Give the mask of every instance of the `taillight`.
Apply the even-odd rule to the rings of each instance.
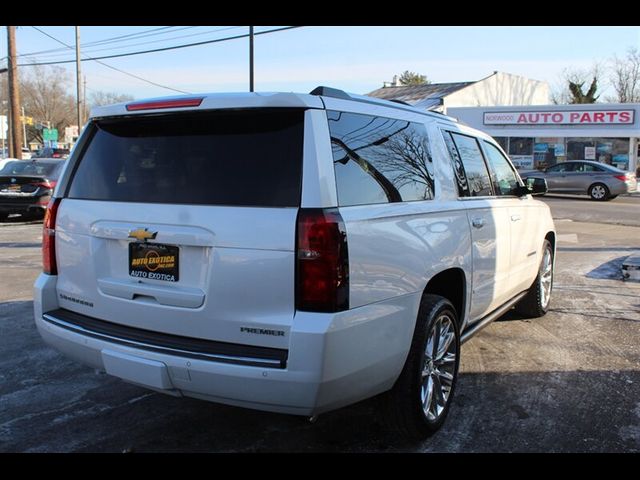
[[[54,181],[45,180],[45,181],[31,184],[37,187],[47,188],[48,189],[53,189],[57,183]]]
[[[626,175],[614,175],[614,179],[615,178],[623,182],[626,182],[627,180],[627,179]]]
[[[52,198],[48,204],[44,219],[43,230],[43,273],[51,275],[57,275],[57,268],[55,252],[55,229],[57,210],[61,199],[56,199]]]
[[[299,209],[297,224],[297,244],[296,248],[297,264],[297,279],[296,306],[298,310],[318,312],[335,312],[349,309],[349,270],[346,232],[343,221],[337,209]]]

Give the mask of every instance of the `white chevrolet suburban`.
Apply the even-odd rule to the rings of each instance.
[[[462,343],[513,307],[528,318],[546,314],[552,287],[556,234],[548,207],[530,195],[546,191],[544,179],[525,186],[508,158],[492,138],[443,115],[320,86],[309,94],[277,93],[218,94],[165,98],[96,108],[64,170],[47,210],[43,235],[43,272],[35,282],[35,323],[45,342],[72,358],[131,383],[176,396],[186,396],[238,406],[311,417],[379,394],[382,417],[395,430],[412,437],[427,437],[442,425],[453,399]]]

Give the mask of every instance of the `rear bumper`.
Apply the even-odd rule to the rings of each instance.
[[[608,185],[611,195],[622,195],[630,193],[635,193],[637,188],[635,183],[630,183],[618,181],[619,182],[611,183]]]
[[[9,199],[5,197],[0,197],[0,213],[7,214],[38,212],[45,212],[50,196],[40,196],[38,197],[33,197],[13,198]]]
[[[420,298],[419,294],[406,296],[336,314],[297,313],[291,331],[285,364],[246,364],[173,351],[162,350],[120,341],[117,337],[110,338],[67,326],[56,320],[55,312],[58,308],[55,276],[41,274],[34,287],[34,305],[36,325],[44,341],[66,355],[92,367],[136,384],[175,396],[187,396],[232,405],[268,411],[301,415],[313,415],[344,406],[375,395],[391,388],[403,367],[411,341],[415,320]]]

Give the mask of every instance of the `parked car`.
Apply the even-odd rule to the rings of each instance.
[[[538,177],[546,179],[549,192],[554,193],[588,194],[592,200],[603,201],[614,199],[621,194],[631,193],[637,191],[637,182],[635,174],[624,171],[610,165],[593,161],[568,161],[559,163],[547,168],[541,172],[535,171],[521,172],[522,177]]]
[[[544,179],[527,189],[504,152],[491,137],[443,115],[320,86],[309,94],[220,94],[162,99],[95,108],[78,146],[70,158],[46,213],[43,242],[43,272],[34,284],[35,325],[46,342],[68,356],[116,377],[157,391],[250,408],[312,417],[380,394],[382,418],[395,430],[416,438],[430,435],[442,425],[453,399],[462,343],[514,306],[525,317],[539,317],[548,310],[552,288],[556,235],[549,208],[529,194],[546,192]]]
[[[0,221],[4,221],[11,214],[21,214],[25,216],[43,216],[65,161],[57,159],[40,159],[38,160],[15,160],[7,162],[0,171]]]
[[[69,154],[70,154],[70,150],[66,148],[60,148],[44,147],[37,152],[32,158],[60,158],[64,159],[68,158]]]

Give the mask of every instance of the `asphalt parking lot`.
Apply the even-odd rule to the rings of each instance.
[[[459,381],[454,402],[445,426],[429,440],[413,444],[400,443],[387,435],[373,415],[375,402],[367,401],[323,415],[313,424],[296,417],[247,410],[158,394],[97,373],[56,353],[41,341],[33,322],[31,287],[40,270],[41,223],[15,221],[0,226],[0,452],[509,452],[640,452],[640,283],[621,281],[619,267],[630,253],[640,253],[640,225],[634,225],[640,211],[640,198],[619,198],[596,207],[612,209],[586,219],[578,216],[595,204],[578,199],[547,198],[557,219],[558,243],[555,283],[550,312],[541,319],[523,320],[511,313],[495,322],[463,346]],[[617,204],[632,218],[608,223]]]

